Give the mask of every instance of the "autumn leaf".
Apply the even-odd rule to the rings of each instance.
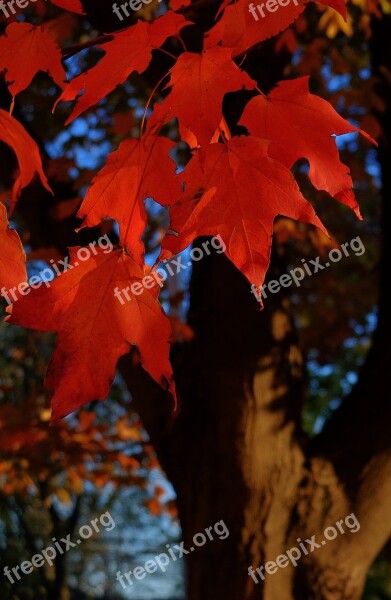
[[[65,10],[79,14],[84,14],[84,11],[82,5],[81,0],[50,0],[52,3],[59,7],[64,9]]]
[[[0,407],[0,425],[2,433],[0,437],[0,450],[3,452],[20,452],[21,449],[27,449],[30,453],[34,446],[43,440],[47,436],[47,432],[38,428],[34,422],[26,425],[26,413],[11,405],[7,404]],[[1,466],[4,468],[4,464]]]
[[[110,128],[111,132],[117,135],[121,138],[128,136],[130,131],[135,124],[135,120],[133,111],[129,110],[125,112],[117,112],[112,115],[113,123]]]
[[[162,104],[157,104],[153,113],[148,122],[148,131],[154,131],[177,116],[181,130],[182,139],[188,138],[189,129],[201,145],[209,143],[222,118],[222,102],[226,93],[244,89],[255,89],[256,83],[247,74],[238,68],[231,58],[231,49],[216,47],[199,54],[186,52],[182,54],[170,71],[171,78],[167,87],[172,86],[172,90]]]
[[[39,330],[56,332],[58,336],[57,346],[50,363],[46,380],[47,387],[55,393],[52,399],[53,419],[59,419],[93,400],[103,400],[107,397],[119,357],[127,353],[133,344],[138,348],[142,365],[151,377],[175,396],[175,392],[169,358],[170,325],[153,293],[143,287],[140,283],[144,276],[143,270],[121,250],[106,253],[101,250],[87,261],[78,263],[76,254],[79,248],[72,248],[71,253],[70,268],[53,282],[50,287],[43,286],[32,290],[13,305],[11,316],[7,318],[12,324]],[[120,302],[114,295],[115,288],[130,290],[130,286],[137,282],[142,291],[141,295],[131,295],[131,301]]]
[[[126,441],[130,440],[138,442],[142,441],[143,437],[141,428],[129,423],[128,419],[126,417],[122,417],[117,420],[116,425],[116,431],[117,435],[120,440],[126,440]]]
[[[10,229],[7,217],[5,206],[0,203],[0,288],[4,287],[8,290],[18,286],[27,280],[26,263],[25,255],[22,244],[18,235],[14,229]]]
[[[106,43],[103,48],[105,54],[98,64],[87,72],[80,75],[67,83],[61,96],[56,102],[55,109],[59,102],[74,101],[77,97],[77,103],[66,123],[67,124],[98,102],[119,85],[123,83],[133,72],[142,73],[146,70],[152,60],[152,51],[159,48],[170,36],[178,35],[182,28],[191,24],[181,15],[170,12],[161,17],[151,24],[142,21],[120,33],[114,35],[113,41]]]
[[[159,516],[160,516],[162,512],[162,507],[158,499],[152,498],[153,499],[148,499],[145,501],[145,505],[154,517]]]
[[[42,183],[47,190],[51,192],[47,179],[43,171],[38,147],[19,122],[4,110],[0,109],[0,140],[4,142],[12,148],[17,158],[19,165],[19,173],[15,181],[12,191],[12,203],[10,209],[11,214],[18,197],[23,189],[31,182],[37,173]]]
[[[48,73],[59,87],[63,88],[66,77],[61,60],[61,52],[51,34],[43,26],[37,27],[27,23],[11,23],[7,28],[4,35],[0,37],[0,72],[6,72],[6,82],[12,95],[15,96],[20,92],[28,87],[35,76],[40,71]]]
[[[171,9],[175,11],[180,9],[181,8],[188,6],[191,4],[191,0],[170,0],[170,5]]]
[[[283,165],[269,157],[267,153],[268,141],[251,137],[233,137],[227,144],[211,144],[192,159],[182,174],[185,188],[184,199],[172,207],[170,228],[179,235],[167,235],[162,242],[162,258],[170,257],[187,247],[198,235],[220,235],[226,247],[225,253],[250,282],[261,287],[269,264],[274,220],[278,214],[315,225],[326,232],[312,207],[303,197],[290,171]]]
[[[167,155],[176,144],[167,138],[146,135],[140,139],[127,139],[121,142],[118,150],[109,155],[106,165],[95,177],[79,210],[78,216],[85,219],[82,226],[91,227],[97,225],[108,216],[119,222],[121,244],[126,247],[128,251],[137,263],[141,265],[143,261],[144,247],[141,238],[147,223],[147,215],[143,201],[148,197],[152,197],[155,201],[163,205],[173,204],[181,193],[180,183],[175,173],[177,164]]]
[[[234,49],[234,55],[238,55],[255,45],[283,31],[297,19],[304,10],[302,3],[295,5],[292,1],[285,7],[272,13],[267,13],[267,17],[263,18],[257,13],[254,13],[259,17],[257,21],[249,11],[249,0],[239,0],[233,4],[226,7],[221,18],[211,30],[209,31],[205,40],[205,47],[214,47],[217,43],[221,42],[223,46]],[[254,1],[254,6],[258,3]]]
[[[241,54],[253,46],[285,30],[300,16],[309,0],[272,0],[270,11],[266,8],[267,4],[257,0],[253,2],[255,18],[250,10],[251,3],[247,0],[239,0],[225,7],[222,17],[207,34],[204,47],[213,47],[220,43],[224,46],[232,49],[234,56]],[[322,4],[327,5],[339,11],[345,19],[346,13],[346,7],[345,0],[322,0]],[[258,11],[257,6],[261,6],[263,13]]]
[[[72,33],[74,29],[77,24],[78,19],[75,15],[68,12],[63,12],[54,18],[49,20],[45,21],[45,27],[48,32],[52,35],[56,43],[60,46],[68,41],[72,37]]]
[[[269,156],[277,160],[290,169],[299,158],[306,158],[310,163],[309,177],[312,183],[317,189],[326,191],[337,200],[349,206],[361,218],[360,211],[352,190],[353,184],[348,167],[340,161],[335,136],[355,132],[360,133],[376,145],[376,143],[370,136],[341,117],[327,101],[310,93],[308,87],[309,77],[302,77],[297,79],[280,82],[268,96],[258,96],[250,100],[244,110],[240,124],[246,127],[251,134],[261,138],[271,140],[269,148]]]
[[[186,323],[182,321],[176,316],[170,316],[170,320],[172,331],[172,339],[174,343],[181,342],[189,342],[194,339],[195,335],[194,330]]]

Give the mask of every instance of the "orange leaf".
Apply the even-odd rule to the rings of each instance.
[[[155,499],[149,499],[145,501],[145,505],[154,516],[159,516],[162,512],[162,507],[159,501]]]
[[[186,248],[198,235],[220,235],[226,246],[225,254],[250,281],[261,287],[269,264],[274,220],[278,214],[315,225],[325,231],[313,208],[303,197],[290,171],[282,164],[270,158],[267,153],[268,141],[251,137],[234,137],[225,144],[212,144],[192,159],[183,173],[185,188],[184,199],[171,208],[171,229],[178,232],[177,236],[167,235],[163,241],[163,257],[169,257]]]
[[[9,311],[12,315],[6,319],[13,324],[40,330],[58,332],[58,343],[50,363],[46,380],[47,387],[55,392],[52,399],[53,419],[59,419],[93,400],[103,400],[107,397],[119,357],[127,353],[132,345],[138,346],[141,363],[150,376],[175,397],[175,391],[169,357],[170,325],[154,295],[145,288],[141,295],[134,295],[130,301],[121,303],[114,295],[115,289],[127,288],[144,277],[142,269],[120,250],[106,254],[101,251],[95,256],[77,266],[75,261],[77,248],[72,248],[71,253],[71,268],[56,279],[49,288],[42,286],[17,301]]]
[[[56,5],[65,10],[79,14],[84,14],[84,11],[82,5],[81,0],[51,0],[52,3]]]
[[[122,454],[121,453],[118,457],[118,461],[123,468],[127,469],[132,468],[132,469],[136,469],[140,468],[140,463],[138,460],[133,457],[129,457]]]
[[[170,0],[170,5],[171,9],[175,11],[180,9],[180,8],[188,6],[191,4],[191,0]]]
[[[285,30],[300,16],[309,0],[286,0],[278,2],[273,0],[272,10],[265,9],[266,4],[259,1],[239,0],[234,3],[224,7],[224,12],[221,18],[207,34],[205,47],[213,47],[221,42],[223,46],[231,48],[234,55],[241,54],[253,46]],[[322,0],[322,3],[338,10],[345,19],[346,13],[345,0]]]
[[[114,39],[103,47],[105,54],[98,64],[87,72],[76,77],[65,86],[63,93],[54,106],[63,101],[73,101],[78,98],[77,103],[71,115],[67,120],[67,124],[98,102],[119,85],[123,83],[133,72],[142,73],[146,70],[152,60],[152,51],[160,47],[170,36],[177,35],[182,28],[192,23],[186,21],[183,16],[170,12],[161,17],[151,24],[142,21],[120,33],[114,35]]]
[[[10,210],[12,212],[15,203],[22,190],[32,181],[36,173],[38,174],[44,187],[51,192],[48,182],[42,168],[41,160],[38,147],[19,122],[5,111],[0,108],[0,140],[9,145],[14,151],[18,161],[20,172],[14,184],[12,191],[12,204]]]
[[[339,153],[334,136],[354,132],[359,132],[376,144],[366,133],[360,130],[341,117],[327,101],[309,92],[308,86],[309,77],[280,82],[267,97],[258,96],[250,100],[243,113],[240,124],[245,126],[251,134],[270,141],[269,156],[277,160],[290,169],[299,158],[306,158],[310,164],[309,177],[313,185],[318,189],[327,191],[333,197],[353,209],[357,216],[361,218],[360,212],[352,190],[353,184],[348,167],[339,160]]]
[[[0,37],[0,71],[6,71],[6,82],[12,95],[15,96],[20,92],[28,87],[35,76],[40,71],[47,72],[60,88],[64,86],[66,76],[61,61],[61,53],[51,34],[41,26],[37,27],[27,23],[12,23],[7,28],[4,36]]]
[[[249,11],[250,4],[248,0],[239,0],[233,4],[226,7],[221,18],[211,30],[207,34],[205,42],[205,47],[213,47],[221,41],[223,46],[231,48],[234,55],[238,55],[255,45],[283,31],[296,20],[305,8],[300,0],[300,5],[295,5],[292,0],[286,7],[282,7],[275,12],[271,13],[267,12],[267,16],[256,20]],[[257,0],[253,4],[257,5]]]
[[[130,424],[127,418],[119,418],[116,424],[117,435],[120,440],[124,440],[126,441],[130,440],[137,441],[142,441],[142,436],[141,429],[135,426]]]
[[[71,39],[74,31],[78,24],[77,22],[77,18],[74,14],[66,13],[61,13],[56,17],[45,22],[45,27],[47,31],[51,34],[58,45],[60,45],[66,42]]]
[[[194,339],[195,334],[192,328],[188,324],[181,321],[178,317],[174,316],[169,316],[172,330],[172,338],[174,342],[183,341],[188,342]]]
[[[256,83],[247,74],[239,69],[231,58],[232,51],[227,48],[214,47],[200,54],[186,52],[182,54],[170,71],[171,79],[169,84],[172,90],[163,103],[156,105],[154,112],[148,122],[148,131],[154,131],[177,116],[178,118],[183,139],[189,139],[189,129],[201,145],[208,144],[222,119],[222,102],[226,93],[244,89],[255,89]]]
[[[147,216],[143,200],[149,196],[162,205],[172,204],[181,193],[180,183],[175,173],[176,164],[168,155],[176,143],[164,137],[147,136],[140,139],[127,139],[121,142],[118,150],[109,155],[106,165],[95,177],[79,210],[78,216],[85,219],[82,226],[96,226],[106,217],[110,217],[118,221],[120,228],[120,236],[121,244],[125,246],[136,262],[142,265],[144,250],[141,238],[147,223]]]
[[[114,121],[112,126],[110,126],[110,131],[118,135],[122,138],[127,136],[131,130],[135,123],[133,111],[129,110],[125,112],[117,112],[112,115],[113,121]]]
[[[7,290],[18,286],[22,283],[27,281],[26,262],[24,250],[19,237],[16,231],[9,228],[5,206],[0,203],[0,245],[1,249],[0,260],[0,287],[4,286]]]

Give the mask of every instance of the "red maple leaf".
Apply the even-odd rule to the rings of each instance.
[[[224,9],[222,17],[208,33],[205,42],[205,47],[212,47],[220,43],[224,46],[232,49],[234,55],[241,54],[253,46],[287,29],[301,14],[310,0],[271,0],[267,3],[260,0],[255,0],[251,3],[247,0],[239,0],[228,6],[229,2],[223,3],[218,14]],[[332,7],[344,17],[346,16],[346,7],[345,0],[322,0],[322,4]],[[252,13],[250,8],[251,4],[254,7]],[[269,3],[271,11],[266,8]],[[261,7],[261,13],[257,7]]]
[[[173,204],[181,193],[180,183],[175,173],[177,164],[167,155],[176,144],[167,138],[146,135],[140,139],[127,139],[120,143],[118,150],[109,155],[106,165],[95,177],[79,210],[78,216],[84,219],[83,226],[95,226],[107,217],[117,220],[120,228],[120,240],[137,263],[141,265],[143,261],[144,249],[141,238],[147,223],[147,215],[143,201],[148,197],[152,197],[155,201],[163,205]]]
[[[280,82],[268,96],[258,96],[250,100],[246,106],[240,121],[252,135],[271,141],[269,148],[269,156],[279,161],[290,169],[299,158],[306,158],[310,163],[309,178],[317,189],[326,191],[337,200],[351,207],[361,219],[359,208],[352,190],[353,184],[348,167],[340,161],[335,136],[355,132],[359,132],[376,145],[376,143],[370,136],[341,117],[327,101],[309,92],[308,86],[309,76],[292,80]]]
[[[103,48],[105,54],[96,66],[67,83],[62,94],[56,103],[55,108],[59,102],[68,101],[73,101],[78,98],[77,103],[66,123],[68,124],[86,110],[98,102],[119,85],[123,83],[133,72],[142,73],[146,70],[152,60],[152,51],[159,48],[170,36],[178,35],[182,28],[191,24],[181,15],[169,12],[150,24],[142,21],[120,33],[114,35],[113,41],[107,42]]]
[[[81,0],[51,0],[52,3],[59,7],[64,9],[65,10],[79,14],[84,14],[84,11],[82,5]]]
[[[283,215],[297,220],[315,225],[327,233],[311,205],[304,199],[290,171],[283,165],[268,156],[267,151],[268,141],[250,137],[233,137],[227,144],[211,144],[192,159],[182,175],[185,189],[184,198],[171,208],[171,230],[178,232],[178,236],[168,235],[164,238],[162,256],[169,257],[186,248],[198,235],[220,235],[226,247],[225,254],[250,281],[261,287],[269,264],[274,220],[277,215]]]
[[[11,214],[21,190],[31,182],[36,174],[38,174],[44,187],[51,192],[51,189],[42,168],[41,160],[38,147],[19,122],[4,110],[0,109],[0,140],[9,145],[15,153],[19,164],[19,174],[16,179],[12,191],[12,203],[10,209]]]
[[[255,89],[256,83],[246,73],[240,70],[231,58],[231,49],[216,47],[199,54],[186,52],[182,54],[170,71],[171,79],[169,85],[172,89],[163,103],[156,105],[154,112],[148,122],[148,131],[155,131],[175,117],[178,118],[181,131],[182,139],[188,138],[189,129],[201,145],[209,143],[222,118],[222,102],[226,93],[244,89]]]
[[[18,287],[21,283],[26,282],[27,278],[25,253],[19,237],[17,233],[14,229],[10,229],[7,217],[6,209],[4,205],[0,203],[0,246],[1,250],[0,259],[0,288],[5,287],[7,291],[11,288]]]
[[[7,319],[10,323],[38,330],[56,332],[58,336],[57,346],[50,363],[46,380],[47,387],[54,392],[52,403],[54,419],[61,418],[90,401],[106,399],[119,357],[127,353],[133,344],[138,348],[142,365],[152,378],[175,395],[169,356],[170,325],[157,300],[155,291],[145,288],[141,282],[145,273],[134,261],[121,250],[106,253],[101,250],[84,262],[79,262],[77,255],[78,248],[72,248],[71,253],[70,268],[53,282],[50,287],[42,286],[29,292],[12,306],[12,314]],[[126,288],[131,293],[131,286],[137,283],[142,295],[131,295],[131,300],[122,299],[122,303],[115,297],[114,292]]]
[[[47,72],[60,88],[64,86],[66,75],[61,62],[61,52],[51,34],[43,26],[37,27],[27,23],[12,23],[7,28],[4,36],[0,36],[0,72],[6,72],[6,82],[12,95],[15,96],[20,92],[28,87],[35,76],[40,71]]]

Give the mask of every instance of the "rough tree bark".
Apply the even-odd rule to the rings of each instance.
[[[122,371],[132,391],[135,403],[156,448],[161,462],[176,490],[185,546],[191,546],[194,534],[223,518],[230,531],[229,540],[209,543],[187,557],[187,600],[358,600],[361,596],[368,569],[391,535],[391,447],[388,429],[391,421],[387,365],[389,354],[389,294],[386,290],[387,248],[384,242],[378,328],[358,383],[320,435],[309,442],[301,432],[302,382],[302,358],[296,342],[287,299],[279,295],[269,302],[265,311],[259,312],[246,282],[222,256],[208,257],[194,267],[190,321],[196,333],[196,339],[185,352],[174,357],[181,404],[177,414],[172,416],[170,400],[126,359],[122,364]],[[297,538],[323,538],[323,530],[354,511],[362,527],[353,535],[342,535],[301,560],[296,568],[288,566],[257,584],[248,576],[248,565],[259,566],[298,545]],[[391,72],[390,38],[386,34],[391,18],[385,18],[382,22],[374,20],[374,34],[371,47],[374,71],[382,81],[378,91],[386,102],[391,94],[384,66]],[[383,172],[384,200],[391,196],[390,165],[390,112],[379,115],[385,133],[378,152]],[[387,223],[389,208],[384,202],[383,223]]]

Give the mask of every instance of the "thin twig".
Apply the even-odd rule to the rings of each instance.
[[[102,45],[111,41],[114,40],[114,35],[110,34],[106,34],[83,43],[67,47],[62,50],[62,58],[66,59],[83,50],[97,45]]]
[[[66,59],[83,50],[97,45],[103,45],[113,40],[114,38],[114,34],[105,34],[103,35],[83,43],[67,47],[62,50],[62,58]],[[219,0],[199,0],[196,2],[172,12],[179,14],[185,14],[190,13],[194,10],[208,6],[217,2]],[[122,29],[114,33],[118,33],[122,31],[126,31],[126,29]]]

